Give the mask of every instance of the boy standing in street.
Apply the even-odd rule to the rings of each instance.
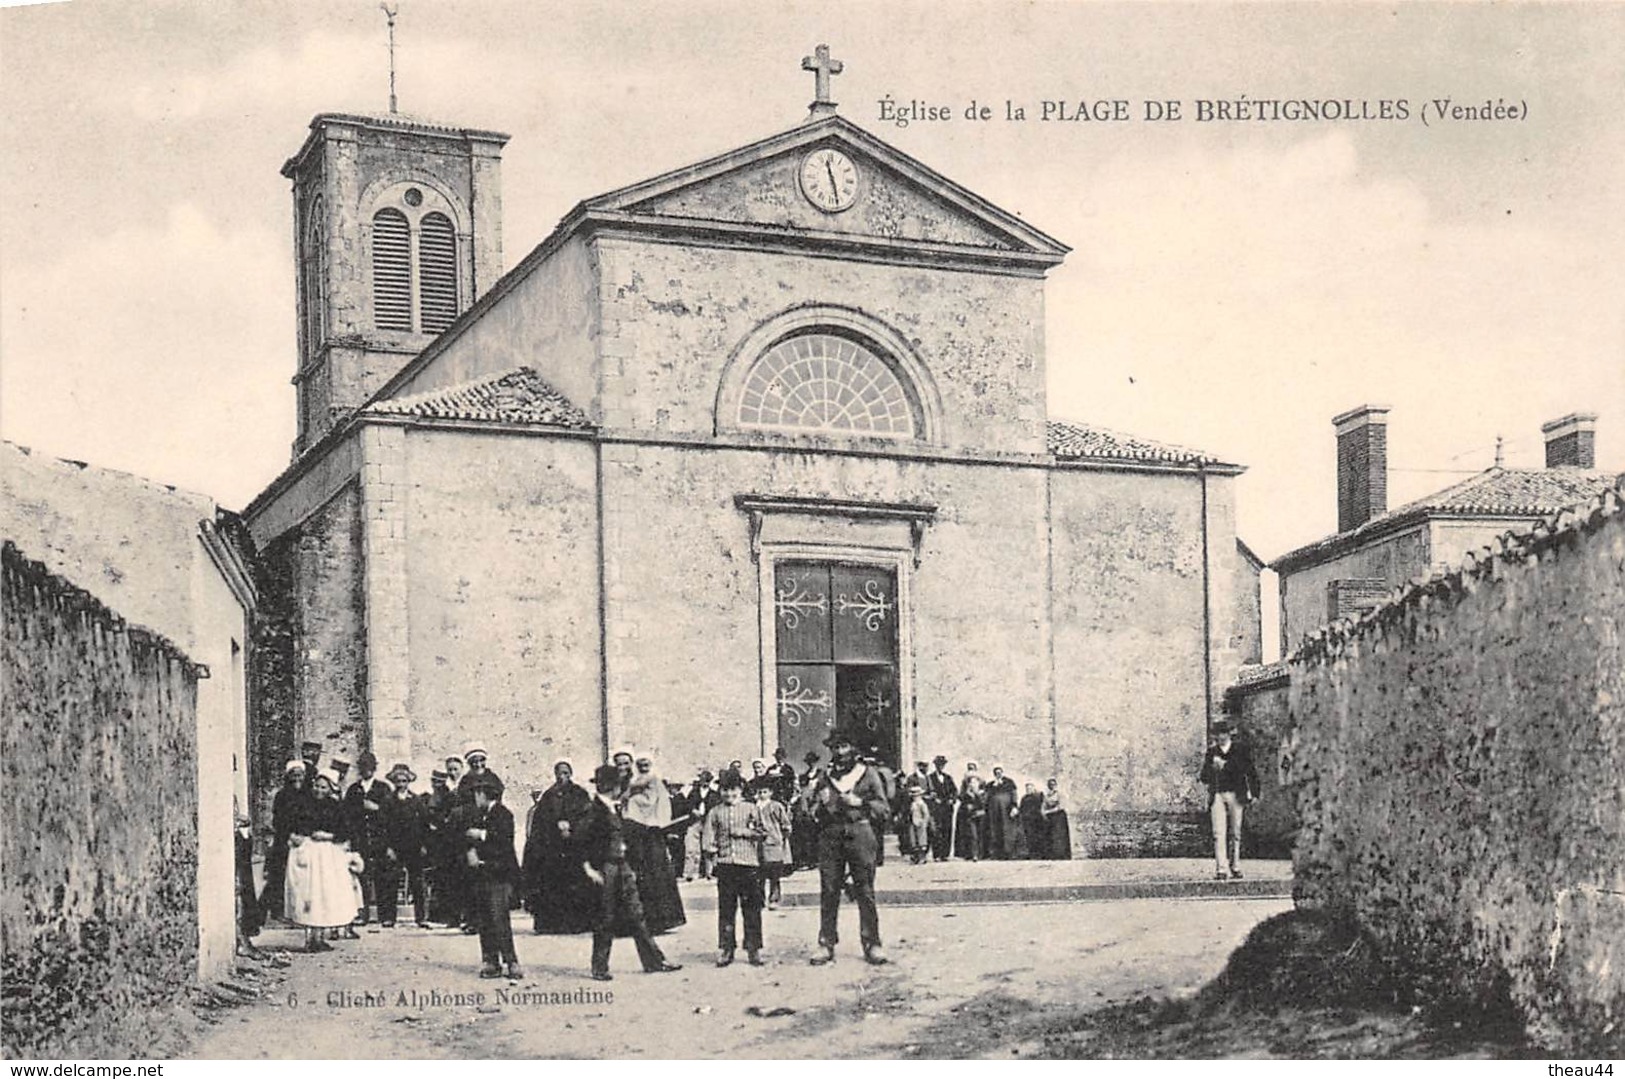
[[[518,980],[524,976],[516,955],[510,917],[511,898],[518,875],[518,866],[514,848],[515,826],[512,814],[500,801],[503,791],[502,783],[493,773],[465,779],[462,789],[468,792],[472,800],[472,811],[465,830],[466,858],[473,884],[473,906],[483,961],[480,977]]]
[[[702,825],[701,849],[711,857],[718,895],[718,967],[726,967],[734,961],[736,942],[736,909],[743,907],[744,944],[750,965],[761,965],[763,896],[760,872],[760,848],[765,834],[756,805],[743,799],[744,782],[737,772],[724,774],[721,784],[723,801],[712,809]]]

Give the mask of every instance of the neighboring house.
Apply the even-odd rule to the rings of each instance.
[[[0,537],[14,542],[25,555],[86,591],[131,623],[167,638],[206,673],[197,686],[198,914],[198,964],[200,976],[218,977],[230,972],[235,940],[233,802],[249,811],[247,708],[249,624],[256,599],[235,516],[220,510],[212,499],[123,473],[49,457],[11,443],[0,442]]]
[[[1575,413],[1543,425],[1547,467],[1540,469],[1491,468],[1450,487],[1390,511],[1386,509],[1387,470],[1386,445],[1387,407],[1364,405],[1333,418],[1337,434],[1339,532],[1282,555],[1269,565],[1278,574],[1282,656],[1290,654],[1306,635],[1325,624],[1377,606],[1396,586],[1457,564],[1465,553],[1489,544],[1508,531],[1522,532],[1545,516],[1594,497],[1614,485],[1614,473],[1594,469],[1595,412]]]
[[[262,561],[267,646],[255,675],[265,765],[313,740],[338,756],[372,748],[382,763],[439,758],[478,738],[511,783],[543,782],[560,756],[595,761],[622,742],[655,748],[668,775],[784,747],[796,761],[837,723],[865,730],[875,753],[895,764],[933,756],[1000,761],[1014,773],[1063,778],[1084,849],[1147,850],[1202,806],[1193,780],[1211,711],[1257,638],[1256,574],[1235,542],[1234,465],[1191,450],[1052,419],[1045,399],[1044,278],[1069,249],[818,103],[811,118],[779,134],[579,204],[542,243],[499,279],[498,134],[398,117],[321,114],[283,173],[293,181],[299,279],[299,423],[293,464],[244,511]]]

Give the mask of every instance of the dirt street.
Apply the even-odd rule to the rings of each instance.
[[[875,969],[861,962],[854,911],[844,907],[839,962],[819,969],[806,964],[817,933],[817,911],[803,908],[764,913],[767,967],[714,967],[715,913],[694,909],[686,926],[659,938],[670,959],[685,965],[677,974],[643,975],[630,940],[617,942],[612,964],[615,981],[599,984],[586,977],[590,939],[530,936],[528,916],[515,914],[518,950],[528,976],[521,982],[479,980],[477,939],[446,930],[374,929],[321,955],[294,954],[286,981],[268,999],[224,1011],[188,1055],[204,1058],[707,1057],[762,1058],[1004,1056],[1027,1051],[1036,1019],[1051,1009],[1058,1017],[1146,994],[1177,997],[1193,992],[1221,970],[1229,954],[1259,921],[1291,908],[1287,899],[1146,899],[1088,903],[882,908],[882,927],[892,964]],[[260,947],[292,947],[296,934],[286,930],[262,933]]]

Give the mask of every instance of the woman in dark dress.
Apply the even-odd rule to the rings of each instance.
[[[542,794],[531,817],[525,844],[523,870],[527,900],[536,934],[573,934],[591,930],[597,905],[597,892],[581,868],[586,857],[580,841],[593,798],[583,787],[574,783],[571,764],[561,760],[554,765],[555,783]]]
[[[993,859],[1008,860],[1015,856],[1018,790],[1014,780],[1005,775],[1002,766],[995,765],[992,770],[992,779],[987,788],[987,855]]]
[[[303,822],[311,795],[307,786],[308,768],[304,760],[290,760],[285,767],[284,785],[274,797],[272,808],[272,840],[264,865],[264,884],[258,904],[263,918],[286,918],[284,897],[290,837],[296,825]]]
[[[987,795],[980,777],[971,771],[966,776],[961,789],[959,810],[955,831],[955,852],[958,857],[973,861],[981,860],[986,854],[986,835]]]
[[[1048,836],[1042,810],[1043,798],[1035,784],[1027,783],[1018,810],[1020,833],[1018,844],[1018,857],[1030,860],[1045,859],[1048,855]]]
[[[1045,820],[1048,845],[1047,858],[1054,860],[1068,860],[1072,858],[1072,847],[1068,817],[1056,778],[1049,778],[1043,799],[1042,812]]]
[[[654,768],[652,758],[647,754],[638,754],[634,773],[627,781],[624,799],[624,831],[627,848],[627,863],[637,878],[639,896],[642,901],[647,927],[651,933],[660,933],[685,924],[686,918],[674,871],[668,856],[665,838],[672,819],[669,793]],[[614,762],[619,766],[621,753]]]

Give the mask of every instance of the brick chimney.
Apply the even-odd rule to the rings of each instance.
[[[1595,468],[1594,444],[1596,413],[1572,413],[1544,424],[1541,428],[1545,443],[1545,462],[1547,468],[1567,466],[1588,469]]]
[[[1386,450],[1387,406],[1364,404],[1332,418],[1337,439],[1338,532],[1347,531],[1386,511]]]

